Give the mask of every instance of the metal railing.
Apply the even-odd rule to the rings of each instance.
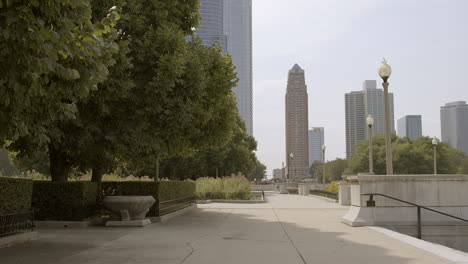
[[[27,211],[25,212],[2,214],[0,216],[0,237],[17,233],[29,231],[33,231],[34,225],[34,211]]]
[[[417,234],[417,238],[421,239],[422,235],[422,230],[421,213],[421,209],[423,209],[437,213],[446,216],[459,220],[466,222],[468,222],[468,219],[461,218],[456,216],[445,213],[428,207],[419,205],[411,202],[406,201],[390,196],[384,194],[376,193],[367,193],[361,195],[366,196],[370,196],[368,201],[366,201],[366,206],[369,207],[375,207],[375,201],[373,200],[373,196],[380,196],[384,197],[400,202],[414,206],[417,208],[417,229],[418,227]]]
[[[187,197],[178,198],[176,199],[163,201],[159,202],[159,216],[163,215],[182,209],[191,205],[195,203],[195,196],[189,196]]]

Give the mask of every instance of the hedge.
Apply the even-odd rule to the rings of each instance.
[[[32,206],[35,211],[35,219],[40,220],[71,221],[82,221],[88,219],[96,214],[97,210],[96,207],[98,184],[93,182],[61,182],[39,181],[34,181],[33,186],[33,195]]]
[[[32,180],[28,179],[8,178],[0,177],[0,214],[14,213],[19,212],[29,211],[31,208],[31,200],[33,188],[33,184]]]
[[[173,200],[174,199],[187,197],[192,196],[196,195],[195,194],[196,183],[192,181],[160,181],[159,194],[158,200],[161,201]]]

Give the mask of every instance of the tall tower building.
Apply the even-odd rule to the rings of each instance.
[[[421,115],[407,115],[397,120],[398,130],[398,136],[403,137],[407,137],[411,139],[412,140],[414,140],[422,136],[422,124]]]
[[[366,121],[367,116],[370,114],[374,117],[373,135],[381,134],[385,134],[385,121],[384,94],[382,89],[377,89],[377,85],[375,80],[365,80],[363,86],[363,90],[359,91],[354,91],[345,94],[345,109],[346,131],[346,155],[348,159],[355,151],[357,143],[362,140],[368,139],[368,131]],[[393,93],[389,93],[390,126],[392,131],[395,131],[394,118],[394,106]]]
[[[468,106],[465,101],[458,101],[456,102],[448,103],[441,107],[440,113],[441,123],[441,131],[442,141],[447,143],[451,145],[451,146],[468,154]]]
[[[201,21],[196,33],[203,41],[205,45],[209,46],[217,42],[221,44],[223,51],[231,56],[237,72],[237,76],[239,80],[237,86],[232,90],[235,91],[238,110],[241,117],[245,122],[248,135],[253,135],[253,108],[252,89],[253,85],[252,74],[252,0],[200,0],[200,5]]]
[[[252,68],[252,0],[224,0],[224,34],[227,35],[227,52],[232,56],[233,62],[237,70],[238,83],[234,90],[236,97],[238,109],[241,117],[244,121],[249,135],[253,135],[253,100],[252,95],[253,91]]]
[[[309,167],[308,127],[308,99],[307,88],[305,81],[304,70],[300,68],[298,64],[296,64],[289,70],[287,88],[285,99],[286,137],[286,154],[288,177],[291,180],[300,180],[307,176]],[[289,157],[292,152],[293,158]]]
[[[205,46],[211,46],[216,43],[220,44],[222,48],[224,53],[227,51],[227,37],[224,33],[223,26],[224,21],[223,16],[224,8],[224,0],[201,0],[200,12],[201,18],[200,25],[197,29],[197,34],[202,40]]]
[[[323,152],[321,148],[324,143],[324,128],[322,127],[314,127],[310,129],[309,129],[308,133],[309,147],[309,168],[312,164],[317,163],[322,163],[323,161]]]

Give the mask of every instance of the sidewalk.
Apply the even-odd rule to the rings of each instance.
[[[208,204],[198,205],[199,209],[194,210],[184,215],[176,217],[167,222],[155,224],[142,228],[112,228],[96,227],[85,229],[39,229],[39,239],[33,242],[8,248],[0,249],[0,264],[47,264],[51,263],[64,264],[129,264],[133,263],[190,264],[234,264],[249,263],[288,264],[363,263],[394,264],[409,264],[416,263],[433,264],[454,263],[367,227],[352,228],[339,222],[348,208],[319,197],[306,197],[295,195],[268,194],[266,204]]]

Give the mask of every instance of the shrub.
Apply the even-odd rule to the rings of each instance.
[[[339,187],[338,182],[334,181],[335,182],[332,182],[325,187],[325,191],[326,191],[334,193],[338,193],[338,191]]]
[[[12,213],[19,212],[29,211],[31,207],[31,200],[33,188],[33,184],[32,180],[28,179],[8,178],[0,177],[0,214]]]
[[[195,194],[196,183],[192,181],[160,181],[159,184],[159,201],[164,201],[187,197],[192,196],[196,195]]]
[[[33,181],[33,195],[32,206],[35,211],[35,219],[40,220],[71,221],[82,221],[87,219],[96,214],[97,188],[97,183],[91,182],[62,182],[40,181]]]
[[[212,178],[206,177],[197,179],[196,184],[196,195],[198,199],[217,199],[240,200],[246,200],[250,199],[250,184],[248,180],[243,176],[234,176],[218,178]]]
[[[287,187],[288,194],[298,194],[298,187]]]

